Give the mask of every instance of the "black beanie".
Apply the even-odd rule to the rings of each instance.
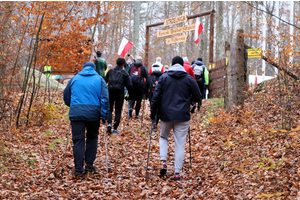
[[[96,52],[97,56],[101,56],[102,55],[101,51],[98,51]]]
[[[197,60],[202,62],[202,57],[199,57]]]
[[[184,64],[184,63],[183,59],[179,56],[175,56],[172,60],[172,65],[176,64],[177,63],[183,66]]]

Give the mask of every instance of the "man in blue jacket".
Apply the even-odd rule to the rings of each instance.
[[[75,173],[73,174],[77,177],[81,177],[84,171],[95,171],[93,164],[96,157],[97,150],[98,136],[100,124],[100,117],[104,122],[106,121],[109,108],[109,99],[107,86],[103,78],[95,71],[96,67],[94,63],[90,62],[86,62],[84,65],[82,70],[69,81],[64,91],[64,101],[66,105],[70,107],[69,116],[72,128],[73,152],[75,168]],[[85,129],[87,129],[86,136],[86,142],[85,139]],[[84,170],[83,166],[85,161],[86,165]]]
[[[180,172],[182,168],[184,156],[186,138],[190,120],[190,105],[192,101],[199,101],[201,98],[201,93],[194,78],[187,73],[183,67],[184,63],[182,57],[177,56],[172,59],[172,65],[169,69],[169,71],[161,76],[155,88],[151,104],[151,119],[154,119],[157,112],[161,120],[161,132],[159,144],[160,148],[160,158],[162,163],[162,167],[160,171],[160,175],[165,175],[167,171],[167,166],[166,162],[168,149],[168,140],[171,129],[173,129],[175,144],[175,172],[174,179],[175,181],[180,180]]]

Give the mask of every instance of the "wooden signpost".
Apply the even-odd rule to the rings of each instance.
[[[184,15],[182,15],[171,18],[166,19],[164,22],[164,26],[167,26],[177,24],[182,22],[186,22],[188,19],[186,14]]]
[[[211,11],[204,12],[199,14],[192,15],[186,16],[188,15],[182,15],[175,17],[167,19],[163,22],[156,23],[154,24],[146,25],[146,32],[145,53],[145,60],[144,64],[148,69],[148,62],[149,42],[150,36],[149,31],[151,27],[154,27],[162,25],[167,26],[177,24],[182,22],[186,22],[187,20],[208,15],[210,15],[210,27],[209,48],[209,63],[213,63],[213,54],[214,40],[213,35],[214,37],[214,15],[215,11],[211,9]],[[157,33],[157,37],[162,37],[177,34],[186,32],[191,31],[195,29],[195,24],[191,24],[186,26],[161,31]],[[187,40],[187,36],[185,35],[181,35],[183,36],[179,36],[171,38],[166,39],[166,43],[169,44],[181,42],[185,42]]]
[[[161,31],[158,31],[157,33],[157,37],[163,37],[171,35],[178,34],[191,31],[194,30],[195,30],[195,22],[194,24],[186,25],[188,26],[174,28]]]
[[[174,37],[170,38],[167,38],[166,40],[166,44],[170,44],[184,42],[187,40],[188,35],[183,35]]]

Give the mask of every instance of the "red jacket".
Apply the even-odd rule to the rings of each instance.
[[[183,66],[187,73],[190,74],[195,80],[195,76],[193,70],[193,69],[188,62],[184,62],[184,66]]]

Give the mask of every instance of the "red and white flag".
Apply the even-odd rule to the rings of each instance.
[[[197,45],[199,41],[199,36],[203,29],[203,28],[200,22],[199,18],[196,18],[195,30],[194,37],[194,41]]]
[[[126,54],[133,45],[133,44],[124,37],[123,38],[118,51],[118,55],[123,56],[121,57],[125,57]]]
[[[255,86],[256,86],[258,82],[257,79],[257,71],[256,69],[255,82]]]

